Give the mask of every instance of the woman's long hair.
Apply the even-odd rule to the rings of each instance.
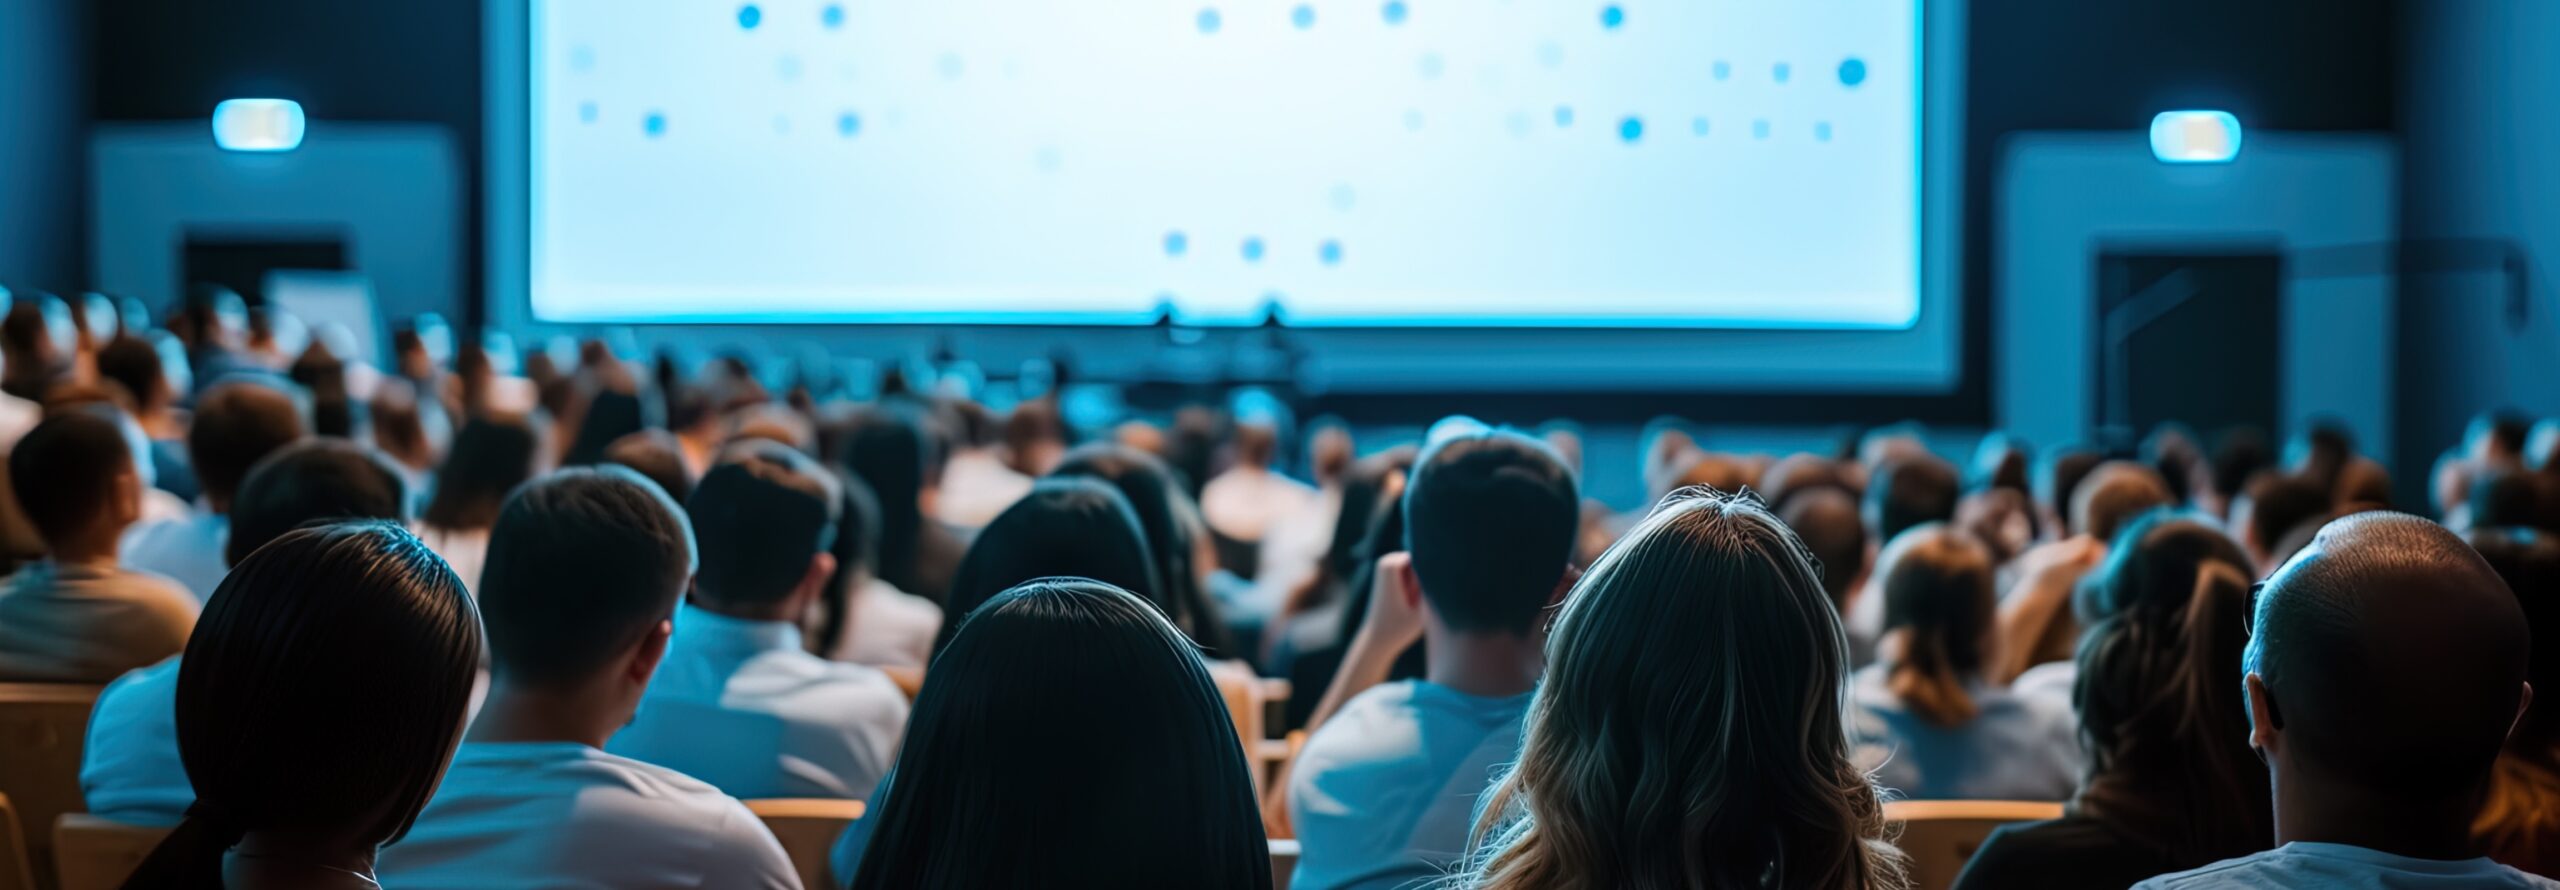
[[[529,420],[520,416],[484,416],[471,419],[456,436],[449,453],[434,481],[434,493],[419,518],[424,525],[451,532],[493,528],[507,495],[534,475],[540,451],[540,437]]]
[[[948,624],[956,624],[964,613],[952,607],[945,592],[923,582],[918,556],[927,519],[922,512],[921,499],[933,453],[924,424],[914,408],[891,403],[859,410],[847,419],[841,452],[828,456],[872,491],[880,508],[877,577],[900,590],[942,601]]]
[[[1110,585],[1078,577],[1031,580],[997,596],[968,618],[931,670],[917,700],[899,761],[886,783],[875,832],[850,886],[858,890],[1057,886],[1266,890],[1272,884],[1269,854],[1247,767],[1226,706],[1194,646],[1150,604]]]
[[[1598,560],[1566,601],[1548,642],[1548,673],[1528,713],[1522,758],[1491,790],[1476,830],[1469,886],[1494,890],[1615,890],[1619,888],[1782,888],[1786,890],[1888,890],[1905,886],[1903,858],[1886,840],[1879,792],[1851,761],[1844,723],[1847,654],[1844,632],[1803,546],[1783,524],[1748,496],[1677,492]]]
[[[2224,533],[2189,515],[2163,511],[2146,516],[2120,533],[2105,565],[2076,592],[2075,607],[2086,629],[2078,647],[2074,699],[2091,764],[2075,807],[2187,868],[2267,849],[2272,842],[2271,797],[2263,766],[2248,745],[2248,712],[2243,697],[2242,661],[2250,596],[2246,553]]]
[[[1118,490],[1096,480],[1050,478],[1037,482],[1030,493],[994,518],[972,544],[955,575],[934,649],[937,656],[951,643],[967,615],[1005,591],[1036,578],[1059,576],[1091,578],[1129,591],[1164,609],[1154,562],[1133,510]]]
[[[1167,463],[1142,451],[1113,443],[1093,443],[1071,450],[1051,472],[1052,477],[1080,477],[1096,479],[1116,487],[1131,505],[1153,556],[1161,595],[1152,598],[1164,607],[1168,618],[1217,658],[1237,655],[1221,612],[1203,588],[1198,554],[1206,531],[1196,501]]]
[[[461,736],[482,644],[479,616],[456,575],[419,540],[393,522],[369,521],[311,527],[287,533],[240,561],[211,596],[185,651],[178,678],[175,724],[179,753],[197,798],[184,821],[151,853],[124,886],[133,890],[220,888],[224,854],[249,831],[338,832],[361,826],[358,838],[372,846],[397,842],[432,796]]]
[[[1914,715],[1932,726],[1955,727],[1971,721],[1980,711],[1967,687],[1979,680],[1986,665],[1997,611],[1992,562],[1987,548],[1968,534],[1934,522],[1899,535],[1879,561],[1883,566],[1884,630],[1891,644],[1885,647],[1886,688]]]

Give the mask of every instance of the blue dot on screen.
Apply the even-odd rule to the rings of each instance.
[[[1616,4],[1611,4],[1603,7],[1600,13],[1600,22],[1605,28],[1616,29],[1622,26],[1625,21],[1625,13],[1622,7]]]
[[[1772,69],[1773,80],[1778,83],[1787,83],[1791,76],[1791,64],[1783,62],[1775,64]]]
[[[1817,141],[1827,142],[1831,140],[1833,132],[1832,125],[1828,122],[1817,122],[1812,130]]]
[[[1574,119],[1574,110],[1569,106],[1558,106],[1554,111],[1554,121],[1558,127],[1570,127]]]
[[[1618,128],[1619,138],[1628,143],[1634,143],[1640,140],[1644,131],[1644,125],[1640,118],[1633,116],[1628,116],[1622,120]]]
[[[1349,183],[1341,183],[1334,186],[1331,190],[1329,196],[1329,202],[1336,211],[1349,211],[1356,205],[1356,191]]]
[[[1730,79],[1731,73],[1731,66],[1729,62],[1724,60],[1718,60],[1712,63],[1711,72],[1714,79],[1721,81]]]
[[[581,103],[578,109],[579,120],[584,123],[593,123],[599,118],[599,108],[595,102],[590,101]]]
[[[1314,8],[1310,5],[1302,3],[1291,9],[1291,20],[1294,26],[1302,30],[1311,28],[1315,24],[1316,16]]]
[[[1343,258],[1343,248],[1339,241],[1328,239],[1320,244],[1318,251],[1320,261],[1329,266],[1340,264]]]
[[[1855,87],[1863,83],[1868,73],[1866,64],[1860,59],[1854,57],[1845,60],[1839,66],[1838,75],[1841,82],[1844,86]]]
[[[840,135],[850,137],[857,135],[861,128],[861,119],[857,113],[848,111],[840,114],[836,123],[836,128]]]
[[[1388,0],[1382,7],[1382,15],[1385,23],[1392,26],[1403,24],[1409,16],[1409,10],[1407,4],[1404,0]]]
[[[1196,15],[1196,25],[1201,34],[1214,34],[1219,30],[1222,22],[1222,15],[1214,8],[1204,8]]]
[[[844,8],[841,4],[829,4],[821,11],[821,22],[824,27],[831,29],[839,28],[844,24],[846,16]]]
[[[643,124],[644,133],[651,137],[661,136],[666,132],[668,125],[667,117],[661,112],[651,112],[644,117]]]
[[[1187,253],[1188,245],[1188,237],[1184,232],[1177,230],[1166,233],[1163,239],[1163,248],[1168,257],[1181,257]]]
[[[1771,131],[1771,126],[1769,120],[1761,119],[1753,122],[1752,128],[1754,137],[1758,139],[1767,139]]]
[[[1438,52],[1424,54],[1418,61],[1418,69],[1420,76],[1427,80],[1437,80],[1445,71],[1445,60]]]
[[[1693,119],[1690,126],[1694,135],[1701,136],[1708,135],[1710,128],[1710,120],[1702,115]]]
[[[1258,237],[1248,237],[1241,244],[1241,255],[1247,262],[1258,262],[1263,258],[1265,251],[1265,243]]]
[[[1426,122],[1424,113],[1418,109],[1408,109],[1403,116],[1403,124],[1409,130],[1418,131],[1422,129]]]
[[[757,28],[763,16],[760,7],[752,3],[741,7],[737,14],[737,20],[741,28],[751,30]]]

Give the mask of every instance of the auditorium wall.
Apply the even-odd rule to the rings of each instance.
[[[83,146],[86,116],[82,56],[86,49],[78,0],[6,0],[0,3],[0,286],[66,290],[85,282],[81,248],[85,206],[78,171],[85,169]]]

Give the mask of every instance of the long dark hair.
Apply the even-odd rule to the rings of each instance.
[[[1196,556],[1204,528],[1196,501],[1179,476],[1164,461],[1139,450],[1112,443],[1093,443],[1071,450],[1050,475],[1095,478],[1116,487],[1132,506],[1152,554],[1162,595],[1151,598],[1164,607],[1168,619],[1217,657],[1232,657],[1237,654],[1219,610],[1203,588]]]
[[[1996,618],[1993,566],[1987,548],[1967,534],[1938,522],[1912,528],[1896,538],[1883,557],[1884,630],[1890,635],[1900,632],[1886,659],[1887,687],[1914,715],[1935,726],[1954,727],[1970,722],[1980,712],[1967,687],[1980,677],[1989,660],[1985,647]]]
[[[2188,867],[2267,849],[2272,841],[2271,798],[2263,767],[2250,749],[2248,711],[2242,697],[2242,656],[2249,599],[2246,553],[2224,533],[2188,515],[2164,511],[2145,516],[2120,533],[2099,573],[2075,593],[2075,610],[2086,628],[2078,648],[2074,700],[2090,765],[2076,808]]]
[[[907,739],[876,818],[878,826],[850,886],[858,890],[1052,886],[1233,888],[1265,890],[1272,885],[1268,848],[1240,744],[1225,705],[1194,646],[1155,609],[1131,593],[1089,579],[1032,580],[1003,593],[969,616],[927,676],[908,726]]]
[[[532,477],[539,452],[539,436],[529,421],[521,416],[484,416],[471,419],[456,436],[449,454],[434,479],[434,493],[419,517],[425,525],[447,530],[479,530],[494,526],[507,494]]]
[[[1162,586],[1135,514],[1119,491],[1095,480],[1050,478],[1037,482],[1031,492],[992,520],[972,544],[957,571],[944,610],[945,619],[934,646],[937,655],[950,645],[967,615],[1005,591],[1034,578],[1064,576],[1090,578],[1127,590],[1162,608]]]
[[[924,425],[912,407],[882,405],[861,410],[851,417],[841,453],[829,457],[870,488],[880,508],[877,577],[902,591],[933,597],[938,594],[919,581],[919,550],[926,518],[922,513],[921,499],[932,451]],[[945,602],[946,624],[954,624],[961,614]]]
[[[136,890],[220,888],[223,855],[249,831],[339,831],[362,825],[361,841],[378,846],[399,840],[431,797],[459,740],[483,645],[479,618],[458,577],[422,543],[394,522],[369,521],[310,527],[286,534],[239,561],[211,596],[190,640],[177,681],[175,725],[180,756],[197,798],[186,818],[146,859],[124,886]]]

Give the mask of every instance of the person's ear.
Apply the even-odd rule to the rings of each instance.
[[[1561,606],[1583,575],[1583,569],[1568,563],[1564,571],[1551,594],[1547,605],[1551,609]]]
[[[116,517],[120,524],[130,524],[141,517],[144,493],[139,471],[130,468],[117,475],[115,483]]]
[[[646,687],[663,660],[672,631],[672,620],[662,620],[650,628],[634,649],[626,665],[625,678],[635,686]]]
[[[2270,760],[2277,755],[2281,745],[2282,719],[2276,703],[2263,677],[2252,671],[2244,677],[2245,693],[2251,719],[2250,746],[2259,753],[2262,759]]]
[[[1405,605],[1410,608],[1421,608],[1423,604],[1418,576],[1413,567],[1411,561],[1406,560],[1395,567],[1398,574],[1398,593],[1405,598]]]
[[[810,606],[825,598],[827,584],[833,579],[837,566],[837,561],[831,553],[819,552],[813,556],[805,573],[795,589],[794,600],[797,607],[791,613],[796,615],[808,612]]]

